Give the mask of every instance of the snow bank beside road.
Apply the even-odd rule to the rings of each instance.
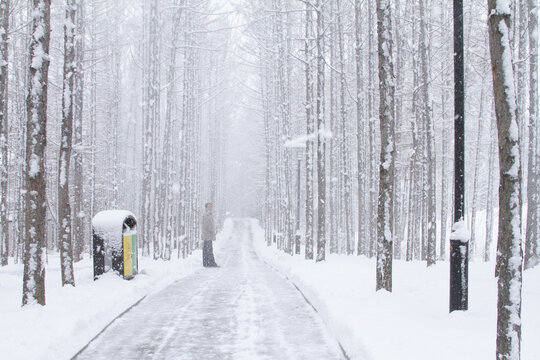
[[[317,309],[326,324],[341,343],[351,359],[409,359],[414,360],[449,359],[493,359],[495,355],[497,286],[494,276],[494,263],[471,262],[469,270],[469,311],[448,313],[449,285],[449,262],[441,262],[427,270],[425,262],[414,262],[394,261],[393,293],[375,292],[375,261],[363,257],[335,255],[327,255],[327,261],[322,263],[304,260],[303,256],[291,256],[279,251],[274,247],[267,247],[264,240],[264,232],[254,219],[253,226],[255,245],[259,257],[294,283]],[[540,310],[537,305],[540,301],[540,268],[524,272],[522,321],[522,360],[536,359],[540,351]]]
[[[46,306],[34,305],[21,308],[23,264],[12,264],[0,268],[0,350],[0,358],[13,360],[52,359],[69,359],[85,345],[111,321],[129,307],[145,296],[157,292],[181,278],[202,270],[202,256],[200,250],[196,250],[188,259],[165,261],[139,258],[139,274],[131,280],[127,281],[112,273],[106,273],[97,281],[93,281],[92,260],[87,258],[75,264],[75,273],[76,287],[61,287],[60,263],[58,254],[49,254],[49,262],[46,268]],[[218,235],[216,245],[216,255],[219,259],[220,240],[232,234],[232,221],[226,221],[223,231]],[[138,328],[145,324],[131,324],[135,337]]]

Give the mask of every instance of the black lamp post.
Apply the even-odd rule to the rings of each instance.
[[[463,0],[453,0],[454,40],[454,121],[455,131],[454,136],[455,166],[454,175],[455,179],[454,214],[454,223],[450,239],[450,311],[468,309],[468,270],[469,238],[464,219],[464,198],[465,194],[464,171],[465,160],[464,155],[464,59],[463,36]]]

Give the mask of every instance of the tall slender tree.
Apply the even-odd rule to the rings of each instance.
[[[2,1],[0,4],[0,199],[0,263],[2,267],[8,264],[9,247],[8,228],[8,132],[8,52],[9,13],[10,12],[9,1]]]
[[[395,80],[393,62],[393,50],[391,4],[390,0],[377,0],[377,25],[379,68],[379,87],[380,99],[379,108],[381,143],[381,147],[379,171],[380,175],[379,188],[377,226],[377,261],[376,290],[384,289],[391,292],[392,288],[393,227],[393,186],[395,162],[395,137],[394,132],[395,118]]]
[[[341,125],[341,142],[340,146],[341,156],[341,164],[340,171],[343,177],[343,204],[341,213],[344,219],[344,224],[346,247],[346,251],[347,255],[353,255],[355,246],[354,241],[352,201],[352,180],[350,174],[349,141],[347,125],[348,119],[346,97],[347,88],[346,83],[344,39],[341,11],[341,0],[336,0],[337,10],[336,14],[337,18],[337,22],[339,65],[340,93],[339,102]]]
[[[60,250],[62,281],[62,285],[70,285],[75,286],[73,267],[72,222],[70,195],[70,169],[73,125],[74,91],[74,79],[76,72],[75,68],[76,64],[75,53],[75,39],[77,0],[66,0],[66,10],[64,24],[64,57],[63,80],[62,113],[62,123],[61,128],[60,151],[58,161],[58,203],[57,208],[58,214],[60,245]]]
[[[424,135],[426,154],[425,153],[426,161],[425,165],[427,174],[426,182],[424,185],[426,197],[423,198],[427,203],[427,227],[426,231],[427,235],[427,266],[435,265],[436,259],[436,199],[435,158],[435,149],[434,128],[432,114],[430,89],[428,45],[427,29],[428,27],[427,21],[426,0],[419,0],[420,18],[420,48],[422,88],[421,92],[422,104],[422,112],[421,116],[423,124],[425,130]]]
[[[364,125],[363,111],[364,107],[363,98],[364,98],[363,91],[364,86],[362,68],[363,68],[362,57],[362,9],[360,0],[355,0],[354,4],[355,34],[355,67],[356,89],[356,99],[357,151],[357,180],[358,184],[357,195],[358,236],[357,247],[357,255],[367,255],[366,231],[365,227],[369,219],[365,210],[366,194],[368,188],[366,185],[366,163],[364,155],[365,150]]]
[[[25,226],[26,231],[25,238],[23,289],[22,305],[34,303],[45,305],[45,266],[44,262],[46,249],[46,216],[47,206],[45,168],[46,131],[47,121],[47,88],[49,61],[50,18],[50,0],[32,0],[32,23],[30,47],[30,53],[29,84],[27,102],[26,166],[27,164],[26,183]]]
[[[529,118],[528,126],[529,128],[529,148],[528,176],[527,197],[528,201],[527,222],[525,254],[525,263],[524,265],[526,269],[536,266],[540,261],[540,182],[539,138],[539,129],[538,80],[538,51],[539,47],[538,38],[538,1],[534,0],[528,0],[528,11],[529,19],[528,23],[529,37]]]
[[[488,162],[489,166],[487,191],[486,214],[486,236],[484,250],[484,261],[489,262],[491,257],[491,245],[493,237],[494,207],[494,196],[496,183],[494,177],[496,172],[495,167],[497,147],[498,142],[496,136],[496,127],[493,109],[492,112],[490,122],[491,123],[489,153],[489,158]]]
[[[173,153],[173,130],[176,124],[173,118],[173,112],[176,108],[176,99],[175,95],[176,87],[176,74],[178,43],[180,32],[180,22],[183,8],[181,5],[182,0],[179,0],[176,4],[178,7],[173,16],[171,49],[167,76],[169,80],[166,97],[165,130],[164,149],[164,154],[161,166],[161,173],[163,184],[162,191],[165,191],[165,204],[163,204],[165,208],[162,234],[165,238],[165,244],[163,258],[170,259],[172,250],[171,244],[174,233],[174,216],[173,214],[174,210],[172,198],[173,194],[174,171],[171,170],[174,168]]]
[[[72,233],[73,251],[73,258],[75,262],[81,260],[85,245],[85,240],[87,237],[85,231],[85,219],[89,218],[84,212],[84,206],[85,200],[84,195],[83,152],[83,115],[84,93],[84,74],[83,69],[85,48],[84,47],[85,42],[84,25],[84,16],[83,12],[85,7],[83,1],[81,0],[76,2],[76,14],[75,49],[75,68],[73,90],[73,173],[74,178],[73,201],[73,229]]]
[[[306,143],[306,149],[305,160],[306,168],[305,172],[306,182],[306,205],[305,256],[306,259],[313,259],[314,255],[313,253],[314,237],[315,233],[314,228],[314,164],[315,160],[314,145],[311,134],[315,134],[315,127],[313,95],[314,80],[313,78],[312,49],[312,41],[310,40],[313,36],[313,24],[312,15],[313,11],[312,6],[309,2],[306,2],[305,17],[306,15],[304,48],[305,54],[305,88],[306,130],[309,137]]]
[[[520,358],[522,265],[523,256],[521,245],[521,172],[519,127],[517,118],[516,93],[514,86],[514,76],[510,40],[510,31],[512,16],[510,2],[502,0],[488,0],[488,15],[489,41],[491,58],[499,147],[499,162],[500,172],[499,195],[499,231],[498,238],[499,248],[498,264],[497,342],[497,360],[515,360]]]
[[[316,0],[315,7],[317,16],[316,23],[316,29],[317,69],[316,104],[317,134],[317,173],[318,193],[317,210],[318,214],[317,219],[317,254],[316,261],[325,261],[326,241],[326,126],[324,112],[324,106],[325,98],[324,94],[325,80],[324,38],[325,29],[324,16],[324,1]]]

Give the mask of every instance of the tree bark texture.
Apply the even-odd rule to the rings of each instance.
[[[47,105],[47,85],[49,62],[50,17],[50,0],[32,0],[32,23],[30,49],[29,87],[26,103],[27,107],[26,162],[27,167],[26,180],[25,225],[25,243],[22,305],[36,303],[45,306],[45,270],[46,242],[46,220],[47,208],[45,168],[44,158],[46,145]]]
[[[528,0],[529,19],[528,23],[529,33],[529,70],[530,74],[529,85],[529,147],[528,178],[527,197],[528,201],[527,222],[526,242],[525,249],[525,269],[531,268],[537,265],[540,261],[540,192],[540,169],[539,146],[539,128],[538,81],[538,50],[539,46],[538,39],[538,0]]]
[[[369,221],[365,207],[368,187],[366,185],[367,178],[366,175],[366,162],[364,154],[365,150],[365,139],[364,135],[365,131],[365,120],[363,116],[364,106],[363,100],[364,96],[363,91],[364,86],[363,82],[362,44],[363,40],[362,35],[362,21],[361,0],[355,0],[354,4],[355,22],[355,42],[356,94],[357,150],[357,183],[358,188],[357,195],[358,200],[357,213],[358,218],[357,251],[357,255],[367,255],[367,238],[366,225]]]
[[[314,258],[314,253],[313,249],[315,232],[314,225],[314,167],[315,163],[314,142],[311,138],[306,141],[306,152],[305,156],[306,169],[305,173],[306,181],[306,211],[305,250],[305,258],[309,260]],[[310,4],[306,2],[306,10],[305,41],[304,45],[305,53],[305,80],[306,84],[305,92],[306,102],[305,106],[306,110],[306,130],[308,135],[315,134],[315,122],[313,110],[313,94],[314,82],[312,68],[312,53],[311,49],[312,43],[309,39],[313,38],[313,30],[312,9]]]
[[[0,199],[0,265],[4,266],[8,264],[9,247],[8,226],[8,42],[9,20],[9,11],[10,13],[9,1],[2,1],[0,4]]]
[[[85,198],[83,197],[84,193],[83,156],[82,152],[83,140],[83,116],[84,94],[84,75],[83,71],[84,57],[84,16],[83,12],[84,8],[83,0],[77,1],[75,43],[75,61],[76,61],[74,78],[73,111],[73,167],[74,179],[73,202],[73,229],[72,233],[73,239],[73,257],[75,262],[80,261],[85,247],[86,240],[89,236],[89,232],[85,232],[85,224],[89,218],[89,214],[85,214],[84,207]]]
[[[519,127],[517,118],[516,97],[510,42],[511,10],[508,2],[499,0],[488,0],[488,15],[489,39],[492,69],[499,147],[500,180],[499,187],[499,231],[498,238],[500,253],[499,259],[497,319],[497,339],[496,344],[498,360],[516,360],[520,358],[521,320],[522,255],[521,240],[521,169],[519,139]]]
[[[324,113],[324,102],[325,70],[324,47],[324,34],[325,30],[323,4],[323,0],[317,0],[315,7],[317,15],[316,26],[317,69],[316,104],[317,132],[317,170],[318,192],[318,210],[317,237],[317,254],[316,261],[325,261],[326,231],[326,133]]]
[[[70,169],[72,142],[74,97],[74,79],[76,71],[75,64],[75,29],[76,11],[77,7],[76,0],[67,0],[64,27],[64,57],[63,80],[62,113],[60,148],[58,163],[58,205],[57,205],[59,228],[61,271],[62,285],[70,285],[75,286],[73,266],[72,224],[71,207],[69,186],[70,182]]]
[[[393,186],[395,162],[395,141],[394,128],[395,122],[394,115],[395,80],[392,53],[393,49],[391,15],[391,4],[389,0],[377,0],[377,24],[379,68],[379,86],[380,98],[379,109],[381,140],[381,147],[379,171],[380,175],[379,188],[377,226],[377,273],[376,290],[384,289],[390,292],[392,291],[392,266],[393,244]]]

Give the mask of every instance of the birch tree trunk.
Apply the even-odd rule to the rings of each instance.
[[[539,128],[538,83],[538,50],[539,46],[538,41],[538,0],[528,0],[529,20],[528,24],[529,32],[529,67],[530,71],[529,98],[529,147],[528,180],[527,195],[528,201],[527,226],[525,252],[525,269],[535,267],[540,261],[540,246],[539,242],[540,232],[540,171],[539,148]]]
[[[72,142],[73,118],[73,89],[75,73],[75,25],[77,4],[77,0],[67,0],[64,27],[64,57],[63,80],[62,113],[60,148],[58,163],[58,204],[57,208],[58,214],[60,245],[60,253],[62,286],[67,285],[75,286],[73,267],[72,225],[71,208],[69,187],[70,177],[70,166]]]
[[[0,263],[2,267],[8,264],[9,247],[8,228],[8,167],[8,42],[9,20],[9,11],[10,13],[9,1],[2,1],[0,4],[0,198]]]
[[[391,4],[389,0],[377,0],[377,22],[379,69],[379,84],[380,100],[379,109],[381,140],[379,193],[378,204],[377,229],[377,275],[376,290],[384,289],[390,292],[392,291],[392,266],[393,244],[393,184],[395,163],[394,152],[395,154],[394,115],[395,79],[393,65],[393,49],[391,15]]]
[[[25,225],[26,232],[25,239],[23,288],[22,305],[37,303],[45,306],[45,270],[44,263],[46,252],[46,222],[47,200],[46,196],[45,159],[47,115],[47,88],[49,61],[50,15],[50,0],[32,0],[32,27],[31,32],[29,82],[27,101],[27,117],[26,162],[27,167],[26,182]]]
[[[522,263],[523,257],[521,243],[521,170],[519,138],[513,68],[509,38],[511,19],[510,5],[508,1],[496,0],[488,0],[488,15],[489,39],[493,79],[499,146],[500,181],[499,190],[499,232],[498,239],[500,252],[499,263],[497,318],[497,360],[515,360],[520,359]]]

